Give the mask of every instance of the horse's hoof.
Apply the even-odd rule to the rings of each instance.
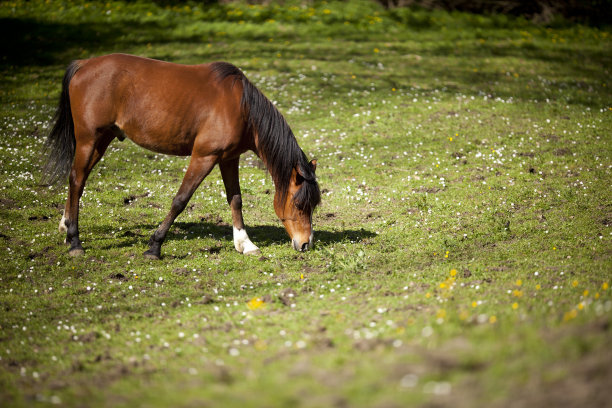
[[[85,251],[81,248],[73,248],[75,249],[70,249],[68,252],[69,256],[74,257],[78,257],[84,255]]]
[[[160,256],[147,250],[147,251],[144,252],[143,255],[145,259],[158,260],[160,259]]]
[[[253,250],[243,252],[244,255],[261,255],[261,252],[258,248]]]

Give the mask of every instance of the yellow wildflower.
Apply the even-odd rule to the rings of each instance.
[[[492,315],[494,316],[490,316],[489,321],[492,324],[496,323],[497,319],[496,316]]]
[[[577,315],[577,311],[574,309],[569,312],[566,312],[564,315],[563,319],[564,321],[568,321],[574,319]]]
[[[577,287],[579,283],[577,280],[575,280],[572,282],[572,286],[574,287]]]
[[[457,270],[455,269],[451,269],[450,274],[451,277],[455,277],[457,274]]]
[[[259,351],[262,351],[267,349],[267,343],[263,340],[260,339],[256,341],[254,345],[255,349]]]
[[[602,290],[604,290],[604,291],[608,289],[609,287],[609,286],[608,282],[604,282],[602,285]]]
[[[517,302],[516,302],[512,304],[512,308],[513,310],[517,310],[519,306]]]
[[[519,279],[515,282],[516,286],[522,286],[522,281],[523,280]]]
[[[252,298],[247,304],[247,307],[251,310],[255,310],[265,306],[265,302],[259,297],[254,297],[256,298]]]

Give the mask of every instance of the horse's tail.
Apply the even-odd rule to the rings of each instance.
[[[75,143],[74,124],[71,109],[69,93],[69,85],[73,77],[80,67],[79,61],[73,61],[67,68],[63,79],[62,90],[58,107],[55,113],[54,119],[55,123],[46,141],[46,152],[48,152],[46,159],[46,163],[43,169],[43,182],[47,184],[54,184],[66,179],[70,171],[75,153]]]

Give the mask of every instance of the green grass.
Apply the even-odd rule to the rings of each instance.
[[[610,76],[612,39],[608,30],[572,25],[541,27],[516,19],[406,10],[385,11],[372,3],[311,3],[307,6],[249,6],[242,4],[161,7],[153,3],[18,2],[0,2],[0,24],[5,42],[1,60],[0,217],[0,400],[7,406],[59,404],[63,406],[328,406],[373,407],[436,406],[605,406],[609,400],[605,386],[610,377],[612,235],[611,152],[612,113]],[[58,98],[63,70],[70,60],[115,52],[125,52],[183,63],[226,60],[238,65],[284,114],[309,158],[317,158],[323,201],[314,218],[317,246],[306,254],[293,251],[272,206],[273,183],[254,155],[245,155],[240,165],[246,229],[263,256],[246,257],[233,250],[231,220],[218,169],[203,182],[185,212],[178,218],[162,248],[163,260],[155,262],[142,258],[149,236],[166,214],[189,159],[157,155],[126,141],[115,141],[88,180],[81,206],[81,236],[87,254],[70,259],[57,228],[67,188],[39,185],[44,142]]]

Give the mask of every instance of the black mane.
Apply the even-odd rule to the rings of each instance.
[[[314,169],[299,146],[291,129],[281,114],[271,102],[248,80],[241,70],[231,64],[223,62],[212,63],[212,70],[219,82],[228,77],[233,77],[235,81],[240,80],[243,86],[243,91],[241,101],[241,109],[245,117],[247,134],[258,133],[258,152],[268,169],[280,194],[281,200],[285,199],[290,184],[292,171],[295,167],[303,179],[301,187],[293,197],[294,202],[298,209],[310,213],[320,203],[320,191],[315,175]]]

